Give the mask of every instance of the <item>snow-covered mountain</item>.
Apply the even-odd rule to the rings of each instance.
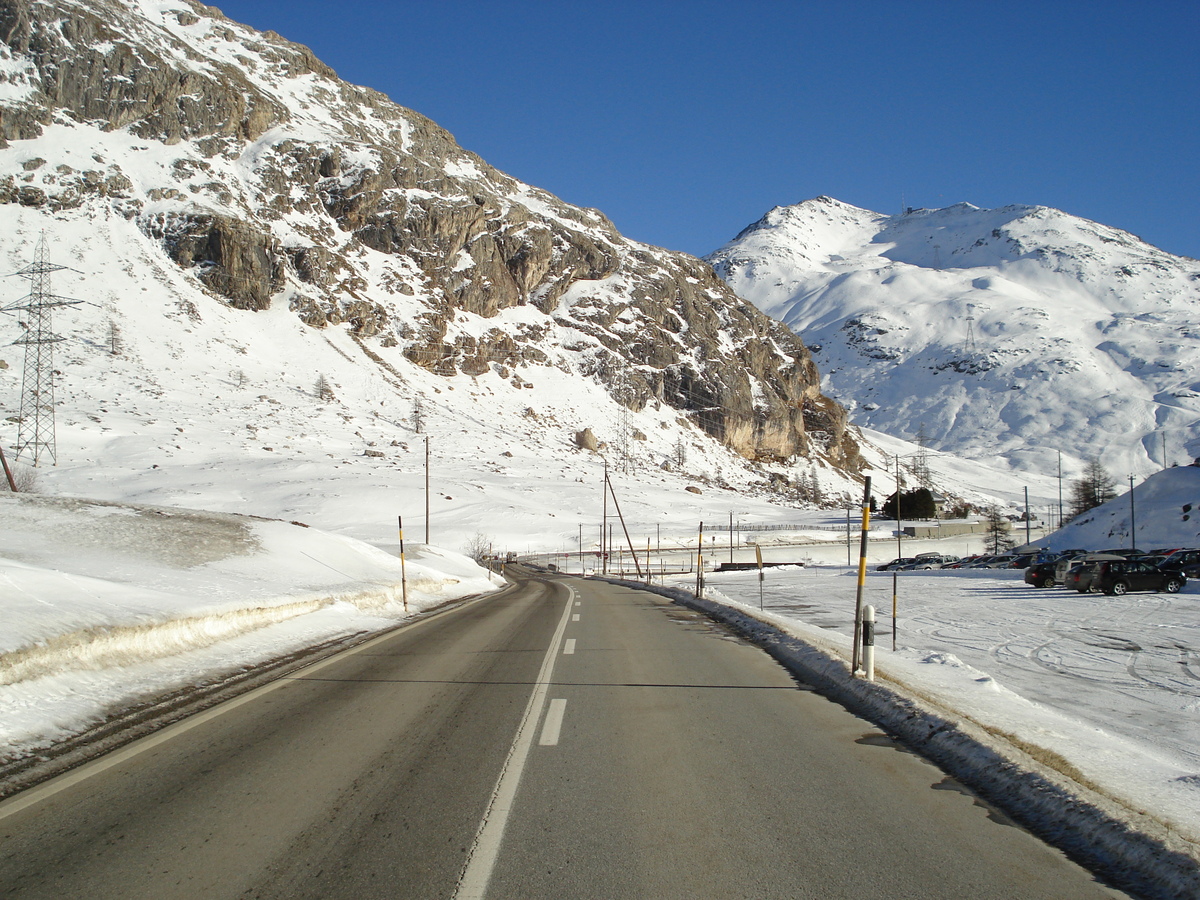
[[[507,468],[513,456],[529,457],[537,476],[572,483],[600,465],[592,440],[622,469],[664,478],[764,491],[819,475],[827,492],[852,492],[863,461],[843,409],[820,394],[817,370],[800,339],[735,295],[701,260],[626,240],[599,211],[576,208],[491,168],[431,121],[366,88],[345,84],[305,48],[230,21],[214,8],[183,0],[0,0],[0,270],[14,272],[29,264],[44,233],[49,261],[75,270],[53,276],[53,291],[88,302],[56,311],[55,329],[68,340],[56,348],[59,467],[43,478],[98,497],[256,512],[251,500],[275,492],[270,514],[304,511],[293,495],[341,464],[363,469],[362,476],[388,479],[402,466],[409,481],[422,464],[422,435],[435,436],[435,457],[461,477]],[[6,445],[17,444],[22,348],[0,350],[0,393]],[[0,316],[0,347],[19,339],[21,315]],[[574,502],[543,497],[516,507],[573,509]],[[0,303],[12,307],[29,284],[14,277]]]
[[[922,431],[931,447],[1023,472],[1055,473],[1061,450],[1064,472],[1073,475],[1079,460],[1095,454],[1117,474],[1154,472],[1166,463],[1188,463],[1200,450],[1200,261],[1170,255],[1127,233],[1046,207],[1012,206],[987,211],[968,204],[888,216],[823,197],[775,209],[707,258],[729,286],[805,338],[822,373],[824,390],[850,408],[853,422],[914,440]]]

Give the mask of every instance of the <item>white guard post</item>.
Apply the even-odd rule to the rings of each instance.
[[[869,604],[863,607],[862,636],[863,669],[865,680],[874,681],[875,608]]]

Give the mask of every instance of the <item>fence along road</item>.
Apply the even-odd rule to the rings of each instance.
[[[1092,898],[1122,896],[960,790],[932,765],[895,747],[873,727],[797,683],[766,655],[702,617],[653,595],[592,581],[522,576],[519,588],[408,627],[203,715],[184,729],[134,744],[98,765],[0,804],[0,890],[6,898],[467,898],[755,897]]]

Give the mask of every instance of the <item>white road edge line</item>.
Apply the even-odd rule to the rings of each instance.
[[[555,699],[550,701],[539,740],[539,746],[558,746],[560,734],[567,703],[567,699]]]
[[[563,652],[564,655],[571,655],[575,653],[576,645],[576,639],[572,638],[566,640],[564,645]]]
[[[347,657],[371,648],[396,636],[398,630],[418,628],[436,620],[437,616],[431,616],[387,632],[313,663],[301,667],[290,673],[150,734],[0,802],[0,820],[32,806],[95,775],[100,773],[258,698],[266,694],[305,678]]]
[[[532,747],[534,730],[544,708],[551,675],[569,618],[575,596],[574,588],[566,585],[569,595],[562,618],[550,643],[530,699],[477,834],[453,900],[483,900],[493,871],[508,818],[513,806],[519,782]]]

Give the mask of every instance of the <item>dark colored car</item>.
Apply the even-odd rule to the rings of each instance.
[[[912,564],[918,561],[916,558],[898,558],[876,567],[876,571],[890,571],[891,569]]]
[[[1045,562],[1037,563],[1025,569],[1024,582],[1038,588],[1055,586],[1055,568],[1057,559]]]
[[[1165,591],[1171,593],[1178,593],[1186,583],[1186,577],[1180,572],[1161,569],[1147,562],[1132,561],[1105,561],[1097,564],[1091,577],[1091,587],[1111,595],[1122,595],[1130,591]]]
[[[1159,565],[1162,570],[1184,571],[1186,567],[1200,565],[1200,550],[1194,549],[1182,549],[1169,554]]]

